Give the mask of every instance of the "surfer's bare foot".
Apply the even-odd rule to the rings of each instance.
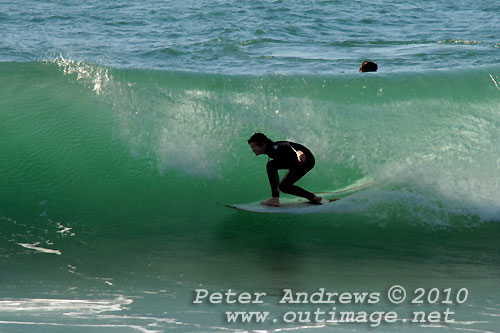
[[[316,196],[311,200],[310,201],[314,203],[318,203],[322,201],[322,197],[314,195]]]
[[[280,203],[279,201],[279,197],[272,197],[268,199],[260,202],[261,205],[266,205],[270,206],[279,207]]]

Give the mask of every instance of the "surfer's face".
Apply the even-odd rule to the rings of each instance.
[[[249,143],[250,146],[255,155],[257,156],[264,153],[265,151],[265,144],[260,145],[255,142],[253,142]]]

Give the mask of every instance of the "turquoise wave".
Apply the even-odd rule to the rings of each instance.
[[[497,220],[500,216],[496,176],[498,172],[499,122],[497,115],[500,98],[499,68],[483,68],[472,71],[435,71],[420,73],[337,75],[219,75],[184,72],[118,69],[57,58],[50,62],[0,63],[0,94],[5,102],[1,116],[0,178],[3,216],[63,216],[94,225],[100,217],[123,219],[133,228],[135,221],[131,216],[165,220],[182,234],[189,228],[171,221],[219,220],[227,214],[216,202],[249,202],[268,197],[269,191],[264,166],[267,159],[254,157],[245,140],[256,131],[266,132],[272,139],[302,142],[317,156],[317,166],[300,184],[313,191],[331,191],[368,181],[375,182],[371,188],[344,200],[323,213],[336,215],[357,214],[361,220],[374,220],[383,223],[388,218],[434,225],[448,225],[457,220],[464,222]]]

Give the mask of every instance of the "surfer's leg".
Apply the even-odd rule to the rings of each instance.
[[[267,167],[266,165],[270,185],[271,189],[272,197],[266,200],[259,202],[263,205],[275,206],[277,207],[280,205],[279,200],[279,177],[278,170],[281,168],[278,162],[274,160],[272,160],[267,163]]]
[[[278,162],[274,160],[272,160],[268,162],[266,167],[269,181],[271,189],[272,197],[279,197],[279,176],[278,171],[280,168]]]
[[[305,167],[301,168],[292,169],[288,172],[279,185],[279,190],[285,193],[305,198],[311,201],[315,201],[316,195],[313,193],[307,191],[300,187],[293,184],[303,177],[307,172],[311,170],[312,167]]]

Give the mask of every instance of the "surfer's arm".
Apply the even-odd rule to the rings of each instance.
[[[303,151],[302,146],[298,145],[294,148],[292,145],[293,143],[285,141],[280,142],[276,142],[274,146],[273,144],[274,152],[271,157],[280,161],[284,165],[288,166],[288,168],[295,167],[298,163],[302,163],[306,161],[306,155]]]

